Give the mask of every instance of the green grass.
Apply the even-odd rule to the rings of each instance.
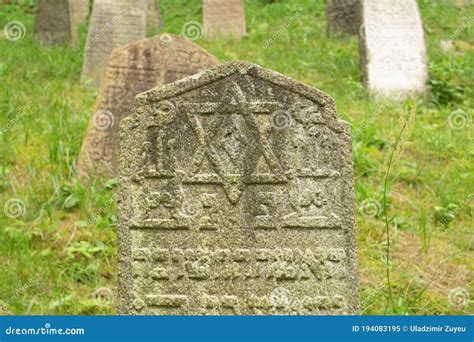
[[[473,311],[472,299],[468,307],[456,308],[447,301],[450,290],[463,287],[472,293],[473,215],[472,203],[474,188],[473,165],[474,47],[472,22],[455,37],[455,48],[447,53],[441,49],[440,41],[448,39],[474,12],[474,8],[456,6],[450,1],[420,1],[428,48],[431,94],[402,104],[376,101],[367,95],[361,83],[358,58],[358,43],[356,37],[327,38],[323,1],[311,0],[298,1],[280,0],[271,3],[261,0],[245,1],[248,33],[240,44],[232,41],[214,42],[196,41],[222,61],[238,59],[247,60],[288,75],[335,97],[339,115],[352,125],[355,177],[362,308],[364,314],[467,314]],[[0,213],[0,314],[115,314],[114,300],[104,299],[103,288],[116,289],[117,278],[116,255],[116,208],[112,195],[115,182],[98,179],[92,184],[81,184],[76,175],[75,163],[97,92],[79,80],[82,62],[82,50],[69,47],[46,47],[32,41],[34,8],[28,5],[31,1],[22,1],[17,5],[1,5],[0,10],[0,27],[11,21],[20,21],[26,28],[26,36],[18,41],[0,40],[0,166],[0,210],[8,203],[13,210],[11,199],[19,199],[24,206],[23,215],[13,218]],[[160,31],[180,34],[184,23],[201,20],[201,1],[159,0],[166,27]],[[408,107],[412,112],[412,119],[407,126],[394,157],[387,183],[387,213],[389,220],[391,256],[387,261],[385,225],[382,207],[387,164],[395,142],[404,124],[403,119]],[[449,123],[456,113],[472,121],[459,129],[453,129]],[[386,271],[390,271],[393,300],[392,306],[388,297]],[[86,32],[84,27],[81,33],[83,47]]]

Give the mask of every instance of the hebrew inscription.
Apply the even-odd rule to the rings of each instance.
[[[83,177],[95,174],[115,177],[118,159],[118,123],[124,117],[129,115],[132,109],[134,96],[142,92],[163,84],[173,82],[183,77],[192,75],[210,66],[218,63],[217,59],[195,44],[179,36],[170,34],[162,34],[151,38],[143,39],[118,48],[114,49],[108,61],[99,90],[94,113],[91,117],[78,160],[78,171]],[[165,166],[163,158],[163,152],[170,148],[157,131],[150,129],[148,134],[156,134],[144,143],[144,155],[147,171],[151,174],[157,174],[164,173]],[[162,110],[167,110],[165,103]]]
[[[130,314],[354,314],[359,311],[356,243],[354,227],[351,140],[347,125],[337,119],[333,100],[325,94],[281,75],[246,62],[232,62],[219,65],[199,74],[137,96],[133,114],[122,121],[121,134],[119,207],[120,221],[120,312]]]
[[[422,21],[417,1],[413,0],[401,0],[397,1],[383,0],[361,0],[362,26],[360,32],[359,46],[362,70],[367,88],[376,94],[396,99],[402,98],[413,94],[425,92],[428,77],[427,66],[427,55]]]

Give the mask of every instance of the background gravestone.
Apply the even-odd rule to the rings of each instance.
[[[132,115],[122,120],[120,133],[119,218],[119,312],[125,314],[353,314],[359,313],[357,254],[354,221],[354,200],[351,137],[348,125],[338,120],[333,99],[324,93],[272,71],[244,62],[230,62],[209,69],[202,73],[138,95]]]
[[[239,39],[246,34],[245,16],[244,7],[242,0],[203,0],[203,15],[204,37],[209,40],[231,37],[237,39]]]
[[[358,33],[360,25],[358,5],[358,0],[328,0],[326,10],[327,23],[328,27],[328,32],[331,34],[344,34],[355,35]]]
[[[89,0],[69,0],[70,17],[71,25],[71,30],[72,42],[75,47],[78,43],[79,39],[78,34],[78,29],[79,25],[85,22],[89,14]]]
[[[78,40],[78,34],[77,32],[78,26],[86,20],[88,13],[88,0],[39,0],[37,5],[34,29],[34,35],[35,39],[44,43],[53,45],[58,44],[68,43],[72,40],[73,45],[76,45]]]
[[[146,22],[146,0],[95,0],[91,16],[89,32],[88,33],[81,79],[92,78],[95,85],[98,85],[101,76],[110,54],[114,48],[138,40],[145,38]]]
[[[101,82],[96,103],[95,113],[90,120],[88,130],[82,146],[78,161],[78,169],[81,175],[97,174],[115,176],[118,157],[118,124],[121,119],[131,113],[134,96],[159,85],[173,82],[181,78],[192,75],[210,66],[218,63],[217,59],[195,44],[179,36],[167,34],[163,34],[153,38],[145,39],[115,49],[111,55]]]
[[[381,95],[398,99],[410,94],[424,92],[427,79],[427,58],[423,27],[419,10],[416,0],[401,0],[397,1],[385,0],[361,0],[362,24],[360,39],[359,38],[361,63],[365,82],[369,90]]]
[[[156,0],[147,0],[147,10],[146,25],[147,31],[160,28],[163,27],[163,22],[160,11],[159,7]]]

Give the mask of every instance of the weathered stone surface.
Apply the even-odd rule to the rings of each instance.
[[[71,41],[70,22],[68,3],[66,0],[43,0],[37,2],[36,14],[34,28],[34,39],[46,44],[58,44],[67,43]]]
[[[326,10],[327,23],[328,27],[328,32],[335,35],[344,34],[355,35],[358,33],[360,25],[358,5],[358,0],[328,0]]]
[[[92,78],[95,85],[98,85],[109,56],[114,48],[145,38],[146,22],[146,0],[95,0],[91,16],[90,25],[85,51],[81,80]]]
[[[168,85],[148,91],[136,97],[133,114],[121,121],[120,139],[121,145],[118,198],[119,204],[119,313],[126,314],[354,314],[359,312],[357,256],[354,220],[354,200],[351,137],[347,123],[338,120],[333,99],[326,94],[277,73],[246,62],[229,62]]]
[[[78,36],[78,28],[81,24],[85,22],[89,14],[89,0],[69,0],[70,19],[71,27],[71,32],[72,44],[77,47],[79,37]]]
[[[156,0],[147,0],[147,8],[146,27],[147,31],[160,28],[163,26],[163,22],[160,11],[159,7]]]
[[[88,13],[88,0],[39,0],[37,5],[34,29],[34,38],[46,44],[61,44],[68,43],[72,41],[73,45],[77,45],[78,37],[78,27],[86,20]]]
[[[246,30],[244,6],[242,0],[203,0],[203,16],[204,38],[210,40],[229,37],[239,39],[246,34]]]
[[[163,34],[155,37],[138,41],[116,49],[112,53],[101,81],[94,114],[91,118],[86,136],[84,140],[78,160],[78,170],[82,176],[95,174],[115,176],[118,157],[118,125],[121,119],[131,113],[134,96],[140,93],[160,85],[166,84],[194,74],[218,63],[217,59],[195,44],[177,35]]]
[[[423,27],[419,10],[416,0],[401,0],[397,1],[385,0],[361,0],[362,25],[359,43],[361,61],[365,82],[369,90],[381,95],[397,99],[412,94],[424,92],[427,79],[427,58]]]

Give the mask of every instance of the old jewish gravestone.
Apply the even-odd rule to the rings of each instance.
[[[217,59],[195,44],[177,35],[163,34],[153,38],[145,39],[118,48],[113,51],[109,60],[100,86],[96,103],[95,112],[91,118],[78,160],[78,171],[83,176],[90,175],[115,176],[118,158],[118,132],[120,120],[131,113],[133,100],[136,95],[150,89],[194,74],[218,63]]]
[[[39,0],[37,6],[34,29],[34,38],[39,41],[50,45],[67,43],[72,42],[76,46],[78,38],[77,32],[78,26],[86,20],[88,13],[88,0]]]
[[[230,38],[239,39],[246,34],[245,15],[243,1],[241,0],[203,0],[203,16],[204,38],[210,40],[215,40],[221,38]]]
[[[355,35],[358,33],[360,25],[358,5],[358,0],[328,0],[326,9],[326,13],[328,29],[328,33],[335,35],[344,34]]]
[[[146,27],[147,31],[148,31],[160,28],[163,26],[163,22],[160,11],[159,7],[156,0],[147,0],[147,8]]]
[[[348,125],[338,119],[333,99],[324,93],[277,73],[246,62],[229,62],[168,85],[150,90],[136,97],[133,114],[121,121],[120,139],[121,143],[119,179],[119,313],[126,314],[167,315],[172,314],[352,314],[359,313],[357,255],[354,220],[354,199],[351,139]]]
[[[424,92],[427,79],[427,56],[422,22],[419,9],[416,0],[402,0],[398,1],[382,0],[361,0],[362,25],[359,39],[361,64],[366,84],[369,90],[377,94],[395,99],[402,98],[408,95]]]
[[[92,78],[95,85],[98,85],[108,58],[114,48],[145,38],[146,22],[146,0],[95,0],[92,11],[89,30],[85,49],[84,60],[81,79],[85,79]]]

